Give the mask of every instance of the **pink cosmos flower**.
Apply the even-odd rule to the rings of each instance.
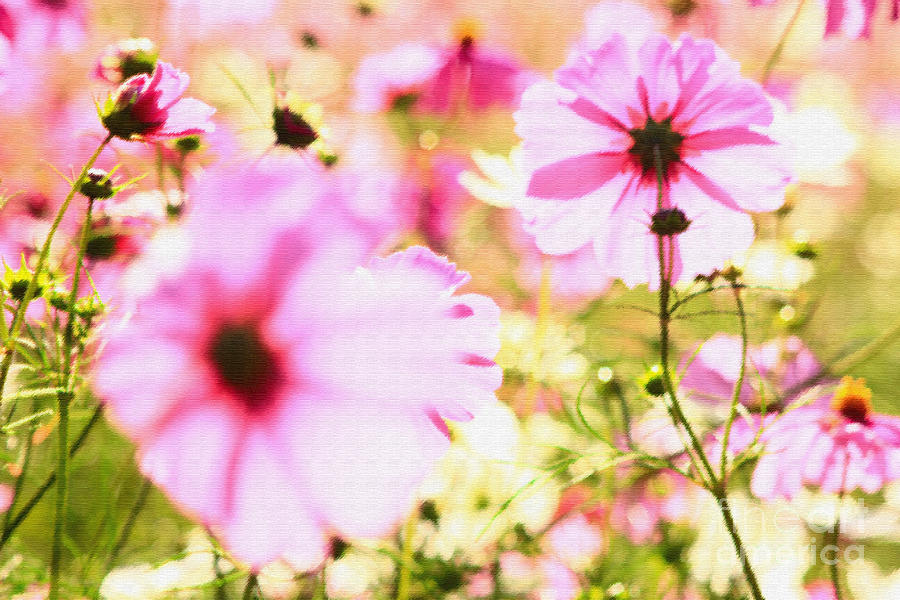
[[[819,373],[821,365],[812,353],[799,338],[793,337],[773,340],[761,346],[749,347],[747,354],[747,368],[739,399],[746,406],[754,408],[760,406],[763,394],[769,410],[774,410],[792,400],[802,390],[798,387]],[[700,349],[685,353],[680,369],[685,370],[678,387],[690,395],[692,400],[708,404],[726,405],[730,403],[740,368],[742,343],[740,337],[723,334],[716,334],[704,343]]]
[[[362,112],[377,112],[391,109],[400,103],[409,102],[419,111],[448,115],[462,106],[478,112],[495,106],[512,107],[532,77],[514,60],[505,54],[483,47],[477,36],[477,27],[468,21],[457,28],[457,43],[449,46],[433,46],[418,44],[403,44],[384,54],[371,55],[363,59],[355,80],[356,94],[355,107]]]
[[[211,169],[190,189],[192,204],[181,231],[186,241],[185,263],[174,262],[137,304],[133,316],[109,342],[96,368],[96,388],[108,404],[113,420],[138,444],[141,469],[179,505],[218,533],[236,557],[257,567],[282,556],[299,569],[311,568],[323,558],[329,535],[370,536],[385,534],[410,507],[414,489],[449,444],[444,419],[467,420],[493,398],[502,374],[490,358],[498,351],[499,309],[488,297],[453,294],[469,277],[425,248],[414,247],[353,270],[372,244],[341,220],[339,202],[322,174],[311,170],[299,157],[269,156],[250,170]]]
[[[804,484],[815,485],[828,493],[851,492],[858,488],[867,493],[875,493],[887,483],[900,477],[900,417],[877,414],[871,410],[871,392],[862,381],[844,377],[832,396],[824,396],[810,405],[793,409],[783,415],[762,433],[761,439],[765,444],[764,452],[758,463],[751,482],[751,489],[756,496],[770,500],[779,497],[792,498]]]
[[[194,98],[181,98],[189,82],[189,76],[165,62],[159,60],[152,75],[140,74],[128,79],[106,100],[100,119],[111,134],[124,139],[138,139],[146,141],[155,141],[214,131],[214,124],[209,120],[215,109]]]
[[[753,239],[753,224],[747,212],[773,210],[782,204],[788,178],[776,142],[763,132],[772,120],[772,109],[759,85],[740,76],[739,66],[712,42],[684,35],[674,44],[659,34],[648,38],[635,52],[621,35],[615,34],[599,48],[578,55],[556,73],[556,82],[539,82],[524,92],[521,109],[515,113],[518,134],[523,138],[524,164],[531,174],[527,197],[520,207],[540,248],[548,254],[567,254],[591,242],[610,275],[621,277],[629,285],[645,282],[658,283],[657,237],[654,231],[664,236],[666,262],[673,281],[713,270],[738,251],[747,248]],[[663,174],[662,210],[657,209],[657,162]]]

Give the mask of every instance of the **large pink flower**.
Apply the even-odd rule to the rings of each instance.
[[[152,75],[143,73],[127,79],[106,102],[101,115],[102,122],[109,132],[120,138],[154,141],[214,131],[214,124],[209,120],[215,109],[194,98],[181,98],[189,82],[189,76],[165,62],[159,60]]]
[[[621,35],[615,34],[599,48],[576,55],[556,73],[556,83],[540,82],[527,89],[516,117],[518,134],[523,138],[525,165],[531,174],[528,197],[520,207],[542,251],[552,254],[567,254],[591,242],[609,274],[621,277],[629,285],[658,279],[656,231],[664,233],[673,280],[713,270],[753,241],[753,225],[747,211],[769,211],[781,206],[788,178],[776,142],[763,132],[774,117],[769,103],[759,85],[740,76],[739,67],[712,42],[683,35],[675,45],[662,35],[651,36],[635,51]],[[663,175],[662,211],[657,211],[657,162]]]
[[[469,277],[425,248],[415,247],[354,269],[372,241],[355,239],[352,228],[341,222],[339,200],[322,177],[291,157],[268,157],[250,171],[211,170],[191,189],[192,205],[181,233],[185,233],[188,262],[170,269],[137,305],[133,316],[109,342],[96,371],[96,388],[108,403],[113,420],[138,444],[141,469],[178,504],[217,532],[236,557],[256,567],[283,556],[299,568],[311,568],[323,557],[329,535],[370,536],[386,533],[411,505],[414,489],[449,444],[443,419],[468,420],[483,404],[492,402],[502,374],[490,358],[498,351],[499,309],[488,297],[453,294]]]
[[[766,445],[752,478],[751,489],[759,498],[770,499],[781,497],[792,498],[804,484],[815,485],[828,493],[851,492],[858,488],[867,493],[875,493],[887,483],[900,477],[900,417],[877,414],[871,408],[871,393],[861,381],[845,377],[832,395],[821,398],[810,405],[789,410],[762,433],[761,439]]]

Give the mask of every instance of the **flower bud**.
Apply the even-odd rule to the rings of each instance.
[[[664,396],[666,391],[661,365],[655,365],[648,369],[639,381],[639,385],[648,395],[656,397]]]
[[[296,149],[308,147],[320,137],[313,126],[304,119],[302,115],[286,107],[276,107],[273,112],[273,129],[276,135],[276,144],[283,145]]]
[[[79,190],[82,195],[92,200],[111,198],[115,194],[115,190],[108,173],[104,170],[95,168],[88,171],[87,177],[82,183]]]
[[[691,220],[687,219],[683,211],[677,208],[670,209],[662,209],[658,211],[652,216],[651,221],[650,230],[655,234],[661,236],[669,236],[682,233],[691,225]]]
[[[108,46],[99,60],[95,72],[96,76],[113,84],[119,84],[133,76],[141,74],[152,74],[158,58],[158,51],[152,41],[147,38],[130,38]]]

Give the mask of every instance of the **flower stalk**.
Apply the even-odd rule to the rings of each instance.
[[[0,363],[0,404],[2,404],[5,385],[15,353],[17,339],[24,323],[28,306],[35,296],[39,277],[46,265],[48,259],[53,238],[73,198],[87,177],[87,173],[94,164],[102,151],[113,138],[113,134],[108,134],[95,151],[84,166],[80,174],[72,184],[71,188],[55,217],[43,245],[33,274],[23,297],[16,310],[6,343],[2,363]]]
[[[765,600],[735,524],[728,501],[724,477],[720,480],[716,475],[695,432],[683,412],[674,387],[668,362],[669,346],[669,329],[671,318],[669,299],[671,288],[671,276],[667,268],[665,238],[670,236],[657,233],[657,248],[659,268],[659,317],[660,339],[660,362],[664,387],[670,403],[670,412],[676,428],[682,427],[688,435],[690,446],[684,448],[695,463],[699,460],[706,486],[716,499],[726,527],[732,540],[746,580],[754,600]],[[654,150],[657,181],[657,210],[663,210],[664,172],[659,147],[655,146]],[[672,264],[671,251],[667,265]],[[691,448],[696,457],[690,452]]]

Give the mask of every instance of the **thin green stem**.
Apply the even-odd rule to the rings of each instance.
[[[151,480],[144,478],[136,500],[113,548],[107,560],[104,572],[107,573],[112,569],[119,554],[124,547],[128,540],[139,515],[143,509],[152,487]]]
[[[258,582],[258,578],[257,573],[251,572],[248,577],[242,596],[242,600],[253,600],[261,597],[258,593],[259,589]]]
[[[687,432],[691,446],[704,470],[708,481],[706,486],[716,499],[754,600],[765,600],[763,596],[733,519],[724,483],[718,480],[699,440],[685,415],[677,398],[669,367],[669,326],[671,318],[669,302],[669,296],[671,289],[671,274],[666,267],[665,237],[671,245],[675,243],[671,236],[657,235],[657,249],[659,268],[659,316],[660,338],[660,360],[665,391],[670,403],[670,412],[676,428],[681,427]],[[663,208],[664,174],[658,145],[655,149],[655,157],[657,180],[657,206],[659,211]],[[671,264],[672,249],[670,245],[669,259]]]
[[[33,443],[34,426],[32,426],[26,434],[22,465],[14,484],[13,495],[9,506],[4,516],[3,527],[3,531],[9,526],[10,520],[18,499],[19,499],[26,475],[30,465]]]
[[[57,477],[56,470],[49,475],[45,481],[35,492],[30,499],[17,515],[11,519],[8,527],[4,527],[2,534],[0,534],[0,550],[50,488],[56,483]],[[98,405],[88,422],[81,431],[75,441],[69,449],[69,456],[73,457],[83,444],[89,433],[99,420],[102,415],[103,409],[103,405]]]
[[[50,583],[49,600],[58,600],[61,556],[62,552],[62,537],[66,528],[68,481],[68,416],[69,406],[74,396],[73,358],[72,354],[75,335],[74,330],[77,317],[76,308],[78,297],[79,281],[92,220],[93,199],[89,198],[84,221],[82,227],[68,304],[68,318],[64,333],[62,361],[62,370],[59,385],[65,390],[57,393],[59,421],[57,434],[59,443],[57,472],[58,476],[56,511],[50,567]]]
[[[400,567],[400,571],[398,579],[396,600],[408,600],[410,588],[413,560],[414,537],[418,518],[418,510],[412,510],[403,528],[402,553]]]
[[[741,295],[741,288],[734,283],[733,288],[740,323],[741,337],[742,342],[741,359],[738,377],[734,386],[729,416],[725,425],[720,462],[720,479],[725,487],[728,470],[727,471],[728,448],[732,428],[737,415],[737,410],[745,378],[748,342],[747,319]]]
[[[56,511],[53,535],[53,541],[50,565],[50,587],[48,600],[59,600],[59,589],[60,567],[62,551],[62,536],[65,528],[66,518],[68,483],[68,420],[68,414],[69,406],[72,396],[70,392],[59,392],[58,397],[59,423],[57,428],[58,450]]]
[[[834,588],[835,600],[844,600],[840,583],[837,555],[829,566],[830,576]],[[840,512],[844,494],[842,490],[838,495],[837,512],[832,534],[832,542],[835,548],[839,549],[840,525]]]
[[[780,59],[787,41],[797,22],[801,13],[806,0],[799,0],[796,8],[781,35],[776,45],[764,66],[760,80],[763,85],[766,84],[774,68]]]
[[[2,403],[5,386],[15,352],[16,342],[25,319],[28,306],[33,299],[36,292],[38,279],[44,268],[48,259],[53,238],[74,196],[78,192],[90,169],[96,161],[102,151],[114,136],[110,133],[101,143],[84,166],[80,174],[73,183],[70,190],[56,215],[45,240],[32,276],[27,287],[23,298],[16,310],[6,343],[2,363],[0,363],[0,403]]]

